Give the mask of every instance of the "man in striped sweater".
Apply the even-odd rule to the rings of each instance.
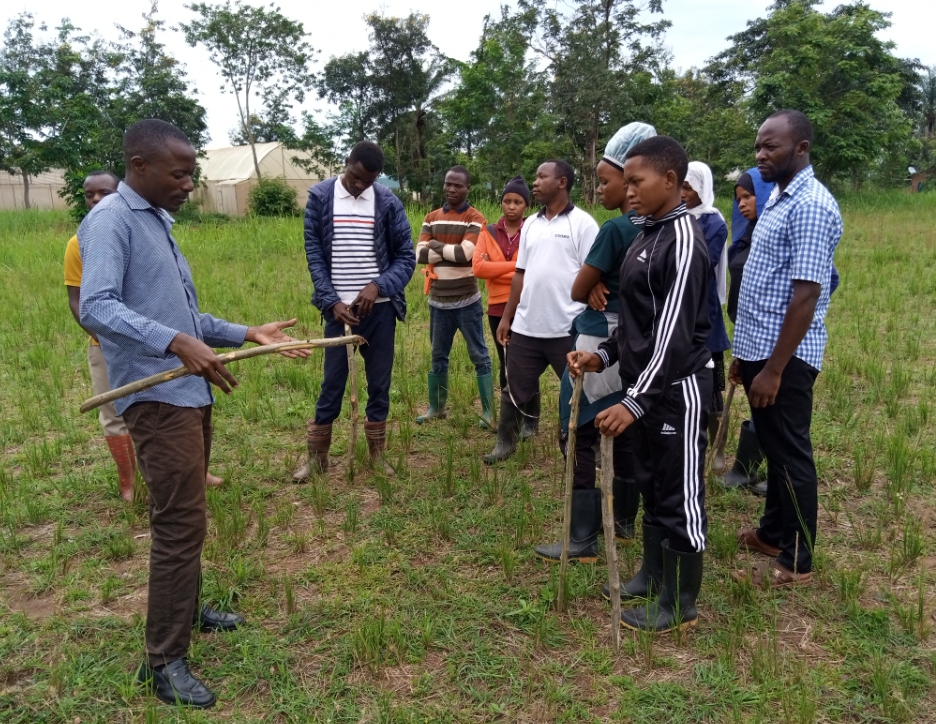
[[[470,180],[469,172],[462,166],[454,166],[446,174],[444,188],[446,204],[425,216],[417,247],[417,262],[427,265],[425,272],[426,282],[424,290],[429,296],[432,364],[428,378],[429,396],[429,410],[415,420],[420,424],[437,417],[444,417],[448,390],[449,356],[456,331],[461,331],[467,345],[469,355],[475,366],[482,405],[481,428],[494,429],[492,365],[483,332],[483,312],[480,293],[472,268],[472,257],[481,229],[486,223],[484,216],[467,202]]]

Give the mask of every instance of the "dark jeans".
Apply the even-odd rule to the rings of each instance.
[[[596,457],[595,448],[601,437],[600,432],[592,420],[578,427],[576,439],[576,456],[573,477],[573,486],[577,489],[588,489],[596,486]],[[614,476],[626,479],[634,479],[634,467],[632,441],[632,426],[615,438],[613,442],[614,454]]]
[[[526,405],[539,390],[539,378],[548,367],[552,367],[559,380],[567,364],[566,355],[573,350],[573,339],[571,335],[559,338],[533,338],[512,331],[506,352],[507,372],[507,388],[502,389],[502,403],[511,401],[518,406]]]
[[[372,422],[384,422],[389,414],[391,380],[394,357],[395,330],[397,318],[391,302],[383,302],[374,305],[372,312],[352,328],[352,333],[364,337],[368,343],[357,348],[363,359],[367,384],[368,398],[365,410],[367,419]],[[346,346],[325,348],[323,381],[316,407],[315,424],[322,425],[330,424],[340,415],[349,372]],[[337,337],[345,335],[344,324],[335,320],[330,311],[326,311],[325,337]]]
[[[187,656],[199,593],[201,552],[207,529],[205,484],[212,438],[212,407],[184,408],[158,402],[140,402],[130,406],[123,415],[135,447],[139,469],[148,486],[151,546],[150,551],[150,570],[145,640],[147,660],[153,667]]]
[[[501,391],[507,386],[506,377],[506,367],[504,355],[505,349],[497,340],[497,329],[502,319],[502,316],[495,316],[488,314],[489,325],[496,349],[499,362],[499,382]]]
[[[778,563],[789,570],[804,573],[812,571],[812,552],[816,541],[818,508],[818,483],[810,435],[813,389],[819,371],[796,357],[792,357],[782,373],[780,387],[774,404],[763,408],[752,408],[751,413],[759,441],[767,460],[768,470],[765,510],[757,534],[764,542],[781,548]],[[754,378],[765,366],[766,360],[741,362],[741,374],[745,391],[749,389]]]
[[[711,370],[705,369],[671,386],[646,414],[634,423],[634,455],[635,477],[644,502],[644,523],[668,529],[670,545],[673,549],[686,552],[704,551],[707,529],[705,498],[704,465],[707,442],[708,407],[711,400],[712,377]]]
[[[483,308],[480,300],[465,307],[454,309],[441,309],[430,306],[430,339],[432,350],[432,363],[431,370],[433,374],[447,374],[449,367],[449,357],[456,331],[460,331],[466,342],[469,356],[474,365],[478,376],[491,374],[492,368],[490,357],[483,333]]]

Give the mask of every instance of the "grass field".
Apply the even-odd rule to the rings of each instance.
[[[83,336],[70,317],[62,284],[61,257],[74,226],[63,214],[0,213],[0,446],[0,718],[1,722],[398,722],[936,722],[936,495],[936,196],[850,196],[843,201],[846,231],[835,260],[843,277],[829,314],[830,343],[817,387],[813,432],[820,475],[820,527],[813,587],[773,593],[732,583],[727,572],[750,559],[735,546],[735,530],[756,520],[761,501],[747,494],[708,488],[710,531],[698,629],[680,638],[624,635],[620,656],[609,651],[609,610],[600,597],[605,565],[571,567],[571,603],[563,615],[554,610],[557,570],[533,559],[532,544],[556,539],[560,523],[561,463],[553,414],[515,458],[495,470],[479,464],[495,438],[477,428],[474,374],[462,342],[455,344],[449,419],[419,428],[412,421],[426,403],[425,376],[429,367],[428,310],[419,276],[409,285],[410,323],[399,327],[391,413],[390,458],[402,474],[394,481],[375,477],[366,467],[362,439],[356,480],[344,475],[349,411],[337,425],[329,478],[298,486],[290,481],[322,375],[321,354],[303,362],[268,357],[241,363],[234,370],[242,386],[216,405],[213,468],[227,483],[208,492],[209,534],[204,554],[205,594],[217,607],[244,612],[250,625],[228,636],[194,636],[192,666],[219,695],[219,707],[207,712],[178,712],[138,693],[133,677],[142,655],[148,545],[145,506],[123,504],[95,415],[79,415],[78,404],[90,394]],[[251,323],[298,316],[297,336],[318,336],[323,324],[308,302],[310,290],[298,219],[177,227],[177,237],[192,266],[203,311]],[[623,576],[639,566],[637,546],[619,547]],[[557,384],[549,378],[545,410],[555,410]]]

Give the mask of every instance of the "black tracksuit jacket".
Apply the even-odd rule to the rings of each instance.
[[[648,412],[676,382],[704,369],[712,357],[706,346],[710,328],[707,297],[708,275],[711,263],[704,236],[695,219],[681,205],[658,221],[648,220],[641,233],[630,247],[620,270],[619,323],[613,335],[600,346],[598,353],[606,367],[620,361],[620,373],[627,395],[622,402],[637,420]]]

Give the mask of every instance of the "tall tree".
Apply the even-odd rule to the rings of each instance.
[[[712,74],[745,82],[750,92],[748,107],[753,118],[758,120],[781,108],[795,108],[809,115],[816,129],[812,158],[819,174],[829,179],[849,179],[857,188],[884,152],[905,146],[912,124],[899,102],[907,86],[908,62],[893,55],[894,44],[877,38],[878,33],[890,26],[889,15],[872,9],[862,2],[839,6],[827,14],[815,10],[816,0],[779,0],[768,17],[749,22],[746,30],[731,37],[732,46],[714,59]]]
[[[532,46],[548,63],[550,76],[549,98],[559,122],[558,131],[568,139],[576,154],[572,159],[581,174],[583,192],[587,202],[594,202],[596,188],[595,169],[598,159],[599,144],[623,122],[634,120],[648,108],[631,90],[645,88],[650,74],[657,70],[666,56],[658,42],[670,23],[664,19],[646,23],[642,18],[645,11],[655,14],[662,13],[662,0],[650,0],[646,4],[635,0],[573,0],[569,14],[545,0],[520,0],[519,8],[534,10],[540,19],[539,32]]]
[[[5,31],[0,56],[0,169],[23,177],[25,206],[30,207],[29,186],[30,177],[53,168],[68,168],[83,157],[97,120],[100,90],[106,86],[106,69],[105,54],[99,42],[92,43],[67,21],[63,20],[52,39],[37,37],[36,31],[43,34],[48,30],[43,24],[37,28],[32,15],[25,13],[13,19]]]
[[[346,138],[345,143],[350,146],[375,135],[374,114],[377,92],[368,53],[364,52],[357,52],[338,57],[332,57],[326,64],[316,83],[320,98],[326,99],[340,109],[339,114]]]
[[[314,83],[310,67],[315,52],[307,40],[303,24],[285,17],[272,4],[266,9],[227,0],[222,6],[197,3],[185,6],[197,15],[196,20],[179,25],[191,46],[203,45],[225,81],[223,88],[235,96],[242,128],[251,148],[257,178],[261,177],[251,119],[251,103],[257,96],[264,105],[279,104],[288,111],[293,101],[302,103],[306,89]]]

